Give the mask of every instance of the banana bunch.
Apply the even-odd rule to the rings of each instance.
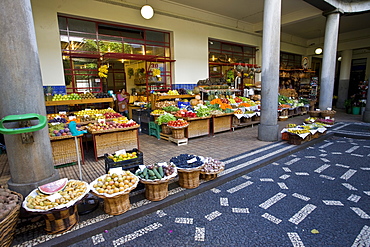
[[[98,76],[102,78],[107,78],[108,74],[107,76],[108,72],[108,65],[103,65],[99,67],[98,72]]]
[[[291,133],[299,135],[300,134],[304,134],[309,133],[311,132],[307,129],[288,129],[288,132]]]

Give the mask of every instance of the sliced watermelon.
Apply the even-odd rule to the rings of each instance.
[[[38,187],[39,191],[43,193],[44,194],[52,194],[57,192],[63,190],[66,185],[68,181],[68,178],[63,178],[50,183],[48,183]]]

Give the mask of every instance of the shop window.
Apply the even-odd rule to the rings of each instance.
[[[126,75],[127,70],[126,65],[130,65],[132,61],[142,61],[144,70],[147,77],[140,85],[145,84],[147,90],[160,90],[164,88],[171,89],[172,85],[171,74],[171,64],[170,33],[158,31],[126,26],[86,20],[64,16],[58,16],[58,20],[60,32],[61,47],[63,55],[63,62],[67,92],[82,92],[88,90],[92,92],[98,92],[102,90],[102,81],[98,76],[98,67],[102,64],[110,64],[107,81],[108,89],[116,91],[127,86]],[[149,78],[151,64],[161,59],[161,72],[160,80],[154,84],[153,78]],[[83,67],[92,63],[96,64],[94,68]],[[91,63],[87,60],[95,60]]]
[[[254,47],[233,43],[210,39],[209,40],[209,76],[211,83],[222,84],[224,83],[233,84],[233,80],[230,76],[230,70],[234,70],[235,66],[239,65],[244,66],[250,67],[255,65],[255,58],[256,48]]]

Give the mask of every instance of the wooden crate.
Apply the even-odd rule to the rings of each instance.
[[[185,129],[185,136],[186,138],[190,138],[207,135],[210,135],[210,117],[206,118],[202,118],[198,119],[186,120],[189,122],[189,126]]]
[[[139,150],[138,128],[134,128],[136,129],[131,129],[113,132],[94,134],[93,132],[94,153],[96,161],[100,157],[107,153],[113,153],[117,151],[122,149],[131,150],[135,148]]]
[[[71,163],[73,162],[77,162],[77,155],[75,143],[75,140],[73,136],[66,136],[62,137],[50,137],[51,143],[53,160],[54,166]],[[82,141],[82,137],[77,137],[79,146],[80,157],[82,161],[83,163],[84,161],[84,155]]]
[[[212,133],[217,133],[219,132],[231,130],[232,126],[232,115],[226,115],[224,116],[213,116],[212,121]]]

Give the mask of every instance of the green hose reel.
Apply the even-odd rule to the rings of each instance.
[[[34,132],[44,128],[47,124],[47,120],[46,116],[44,116],[34,113],[27,113],[29,114],[15,115],[11,115],[7,116],[0,120],[0,133],[5,134],[22,134],[30,132]],[[21,122],[19,128],[5,128],[3,124],[3,123],[7,122]],[[39,123],[35,125],[31,126],[30,121],[31,120],[39,120]]]

